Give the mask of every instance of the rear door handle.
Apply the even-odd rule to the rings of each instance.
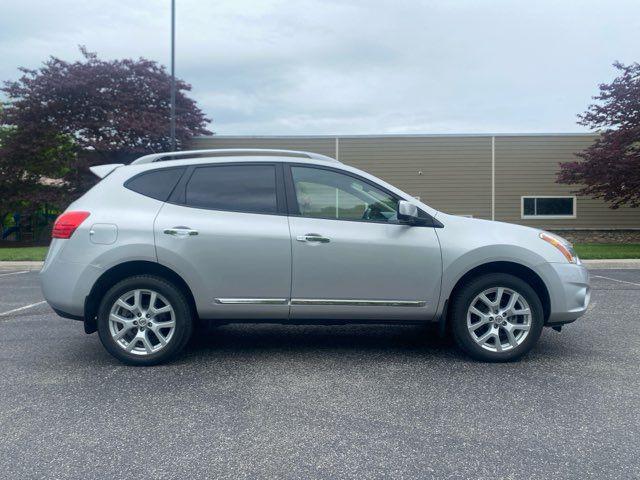
[[[305,235],[297,236],[297,241],[304,242],[326,243],[330,243],[330,239],[323,236],[319,234],[311,233]]]
[[[179,226],[168,229],[165,229],[163,233],[169,235],[177,237],[185,237],[194,236],[198,235],[199,231],[183,226]]]

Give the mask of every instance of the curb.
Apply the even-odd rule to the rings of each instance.
[[[43,262],[39,261],[0,261],[0,270],[5,270],[38,271],[43,267]]]
[[[582,260],[582,263],[589,269],[640,269],[640,259],[596,259],[592,260]]]

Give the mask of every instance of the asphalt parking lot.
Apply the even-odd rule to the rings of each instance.
[[[587,315],[559,334],[546,328],[537,348],[521,362],[512,364],[482,364],[465,359],[449,342],[437,339],[435,330],[409,326],[352,326],[314,327],[266,325],[224,326],[199,335],[176,363],[152,368],[123,367],[103,350],[96,335],[84,335],[81,323],[58,318],[42,300],[35,272],[20,273],[0,272],[0,478],[377,478],[640,478],[640,270],[594,270],[592,306]]]

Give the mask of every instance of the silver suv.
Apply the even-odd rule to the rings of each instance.
[[[128,165],[104,165],[91,169],[103,179],[56,220],[51,246],[41,274],[42,290],[47,301],[60,316],[83,320],[86,333],[98,332],[104,347],[122,362],[139,365],[158,364],[181,352],[198,321],[304,323],[413,323],[438,322],[442,332],[450,331],[461,349],[478,360],[505,361],[517,359],[533,347],[545,325],[557,328],[576,319],[586,311],[590,296],[588,273],[567,242],[558,236],[528,227],[449,215],[439,212],[380,179],[327,157],[313,153],[271,150],[210,150],[147,155]]]

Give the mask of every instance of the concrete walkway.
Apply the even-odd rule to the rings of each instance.
[[[583,260],[583,263],[590,269],[640,269],[640,259],[604,259],[600,260]],[[0,271],[12,271],[16,270],[25,271],[32,271],[41,269],[43,262],[31,261],[0,261]]]
[[[39,270],[42,268],[43,262],[39,261],[0,261],[0,271],[5,270],[12,270],[28,271]]]
[[[640,269],[640,259],[599,259],[595,260],[583,260],[582,262],[590,269]]]

